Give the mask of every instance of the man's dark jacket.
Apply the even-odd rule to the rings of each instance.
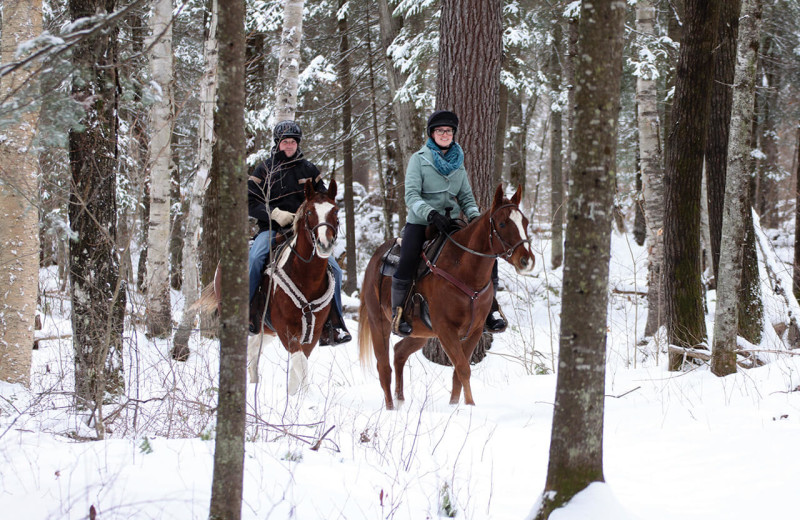
[[[276,151],[267,159],[258,164],[248,179],[248,202],[249,216],[257,219],[259,227],[259,233],[270,228],[276,230],[281,228],[275,220],[270,224],[271,219],[270,215],[272,210],[276,207],[295,214],[305,199],[304,190],[304,183],[312,181],[315,191],[326,193],[327,189],[321,178],[321,174],[314,164],[304,158],[299,149],[290,160],[282,151]]]

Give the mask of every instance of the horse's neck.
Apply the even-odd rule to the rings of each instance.
[[[452,274],[459,277],[463,280],[470,279],[481,282],[490,278],[495,258],[477,255],[464,250],[453,244],[448,244],[449,253],[440,256],[438,264]],[[480,221],[474,221],[465,228],[453,234],[452,239],[456,242],[471,250],[484,255],[492,255],[488,219],[481,218]]]

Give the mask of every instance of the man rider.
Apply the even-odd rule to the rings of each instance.
[[[259,163],[248,179],[248,201],[249,215],[258,221],[259,230],[249,251],[249,300],[251,304],[259,286],[267,259],[275,243],[278,232],[291,227],[297,211],[304,201],[304,183],[311,182],[317,192],[328,193],[320,172],[314,164],[304,158],[299,146],[302,136],[302,131],[295,121],[286,120],[278,123],[273,129],[274,146],[269,158]],[[328,260],[334,274],[335,284],[334,301],[319,344],[342,344],[352,339],[345,325],[342,312],[341,293],[342,271],[332,254]],[[257,333],[259,328],[251,322],[250,333]]]

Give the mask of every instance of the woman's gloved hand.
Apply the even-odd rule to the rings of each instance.
[[[278,208],[274,208],[270,214],[271,219],[278,223],[282,227],[286,227],[291,224],[294,220],[296,214]]]
[[[452,228],[453,224],[451,219],[441,214],[438,211],[434,210],[429,213],[427,218],[428,222],[436,226],[436,227],[440,232],[445,234],[449,233],[450,229]]]

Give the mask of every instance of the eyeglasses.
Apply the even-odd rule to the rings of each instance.
[[[447,135],[453,135],[454,133],[453,129],[447,128],[438,128],[434,130],[434,134],[442,136]]]

